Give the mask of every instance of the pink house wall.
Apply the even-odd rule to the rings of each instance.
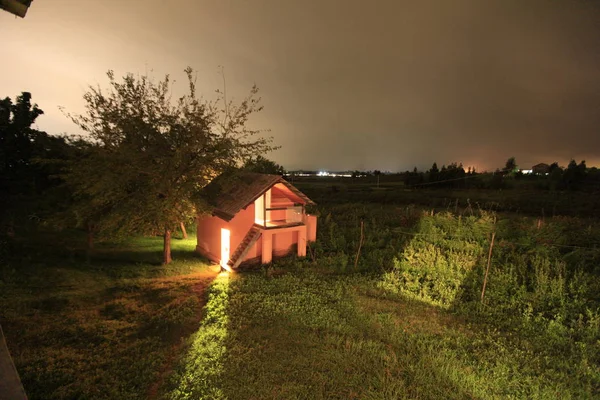
[[[260,237],[259,238],[255,244],[253,245],[244,258],[244,261],[254,259],[260,257],[261,257],[262,251],[262,241]]]
[[[263,230],[261,239],[262,243],[261,259],[262,263],[271,263],[273,255],[278,256],[282,256],[288,254],[291,247],[295,244],[297,244],[297,254],[301,257],[306,256],[306,225],[300,225],[286,228],[270,229]]]
[[[288,231],[286,232],[277,232],[273,235],[272,242],[273,250],[273,254],[277,256],[281,256],[287,254],[292,246],[298,241],[298,231]]]
[[[254,222],[254,204],[251,204],[245,209],[239,212],[232,220],[228,222],[218,217],[212,216],[203,217],[199,218],[197,225],[197,251],[203,254],[212,261],[219,262],[221,257],[221,229],[229,229],[231,234],[230,239],[230,254],[234,253],[238,246],[242,241]]]
[[[242,210],[230,221],[231,237],[230,241],[231,251],[232,255],[243,240],[248,232],[254,224],[255,217],[254,202],[247,207],[248,208]]]
[[[305,223],[307,227],[307,240],[311,242],[315,242],[316,240],[317,224],[317,217],[313,215],[308,215],[307,213]]]
[[[222,228],[231,230],[229,223],[220,218],[213,216],[203,217],[198,219],[197,228],[197,245],[196,250],[204,255],[212,261],[219,262],[221,257],[221,235],[220,233]]]

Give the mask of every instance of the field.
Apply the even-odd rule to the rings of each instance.
[[[174,265],[160,266],[160,238],[139,238],[123,243],[101,244],[90,261],[82,252],[77,238],[42,237],[10,243],[10,254],[0,270],[0,320],[30,399],[115,399],[119,398],[210,399],[299,399],[490,398],[600,398],[600,222],[592,215],[573,213],[523,212],[523,208],[501,212],[437,192],[448,200],[437,208],[418,200],[414,204],[377,198],[382,191],[399,196],[402,186],[385,189],[366,185],[334,189],[329,184],[302,187],[320,203],[313,212],[319,214],[318,242],[311,246],[307,259],[288,258],[252,271],[218,275],[192,254],[195,238],[174,241]],[[357,256],[363,222],[364,240]],[[353,190],[365,198],[352,199]]]
[[[378,186],[372,178],[297,178],[294,184],[319,204],[337,204],[354,203],[408,205],[418,205],[429,209],[456,211],[468,207],[490,211],[549,217],[554,215],[600,218],[600,204],[592,192],[537,190],[529,185],[522,185],[523,182],[512,182],[517,186],[509,189],[436,189],[435,185],[412,188],[406,186],[392,176],[386,176]]]

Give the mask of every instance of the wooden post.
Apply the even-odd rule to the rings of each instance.
[[[486,287],[489,270],[491,263],[491,259],[494,242],[495,236],[495,230],[492,234],[488,257],[488,261],[483,284],[481,296],[481,302],[483,305],[485,291]]]
[[[364,221],[361,220],[361,233],[360,238],[359,245],[355,261],[354,268],[356,270],[363,242],[364,238]]]
[[[182,229],[183,239],[188,239],[187,231],[186,230],[185,226],[183,222],[181,222],[180,225],[181,231]]]

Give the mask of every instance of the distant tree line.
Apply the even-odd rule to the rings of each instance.
[[[567,167],[561,167],[556,161],[548,166],[547,173],[537,173],[525,174],[518,167],[515,158],[511,157],[507,161],[504,167],[493,172],[478,173],[472,166],[465,169],[461,163],[454,162],[441,168],[434,162],[430,169],[425,171],[418,171],[416,167],[411,171],[407,171],[401,174],[405,185],[413,188],[444,189],[450,188],[455,189],[509,189],[515,187],[520,187],[532,189],[568,191],[593,191],[600,190],[600,171],[597,167],[588,168],[583,160],[578,163],[574,160],[570,161]]]

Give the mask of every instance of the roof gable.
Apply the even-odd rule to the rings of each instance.
[[[240,211],[252,203],[259,197],[276,184],[281,183],[305,204],[314,204],[314,202],[279,175],[273,175],[263,174],[241,171],[236,171],[232,173],[225,173],[217,177],[208,185],[204,188],[204,194],[207,199],[209,204],[213,207],[213,214],[225,220],[229,221]]]

